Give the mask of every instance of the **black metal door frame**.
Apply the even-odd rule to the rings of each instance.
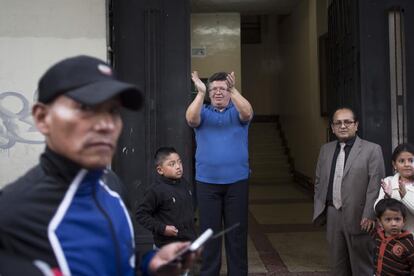
[[[366,139],[380,144],[383,150],[387,173],[391,175],[391,156],[395,141],[394,136],[396,120],[394,109],[404,106],[410,107],[414,105],[414,96],[412,92],[414,85],[413,71],[414,67],[414,0],[332,0],[329,9],[329,70],[328,83],[329,87],[328,98],[328,108],[330,113],[339,106],[350,106],[356,110],[360,118],[359,135]],[[404,50],[404,70],[405,80],[404,87],[405,95],[396,96],[395,104],[401,106],[394,108],[391,104],[393,86],[390,78],[391,66],[390,56],[389,15],[390,10],[399,10],[403,13]],[[414,118],[408,113],[399,116],[406,117],[405,126],[403,126],[405,141],[414,142]]]
[[[117,153],[113,163],[113,169],[128,187],[130,204],[134,213],[138,203],[142,200],[145,189],[153,182],[155,173],[153,162],[153,156],[156,149],[160,146],[174,146],[182,156],[184,169],[184,176],[191,181],[192,177],[192,132],[185,122],[185,111],[191,99],[191,91],[190,68],[191,64],[190,49],[190,0],[142,0],[138,1],[130,0],[108,1],[109,29],[109,57],[120,77],[125,80],[136,84],[143,89],[145,96],[145,107],[138,112],[130,112],[126,111],[122,114],[124,126],[118,145]],[[152,241],[152,234],[137,225],[136,241],[139,252],[151,246]]]

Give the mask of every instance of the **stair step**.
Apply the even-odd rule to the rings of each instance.
[[[251,172],[262,175],[276,175],[285,174],[290,174],[290,167],[285,167],[269,166],[265,167],[265,166],[260,167],[254,166],[250,166]]]
[[[255,145],[250,147],[250,152],[255,153],[253,152],[263,153],[261,152],[266,152],[270,154],[275,153],[284,153],[286,149],[280,146],[261,146]]]
[[[275,180],[280,181],[278,180],[286,181],[287,179],[291,179],[292,177],[289,173],[270,175],[263,175],[255,173],[251,173],[251,178],[259,181],[271,181]]]
[[[270,166],[275,167],[280,167],[284,169],[290,167],[286,156],[280,157],[279,158],[275,156],[269,156],[271,157],[253,158],[253,156],[250,160],[250,167],[264,167],[267,171],[266,167]]]
[[[277,170],[273,168],[272,169],[271,171],[267,170],[251,170],[252,175],[253,175],[256,177],[276,177],[290,175],[290,174],[289,170]]]
[[[250,167],[252,171],[250,181],[251,183],[259,185],[289,185],[293,182],[293,178],[290,172],[290,166],[289,166],[285,148],[279,134],[276,123],[253,123],[250,127],[249,136]]]
[[[262,151],[258,152],[250,151],[250,159],[259,161],[262,160],[287,160],[287,154],[286,156],[284,152],[273,152],[267,151],[269,152]]]
[[[289,165],[286,159],[286,157],[282,158],[277,158],[267,157],[265,158],[258,159],[256,158],[252,158],[250,161],[250,166],[253,167],[272,166],[280,167],[286,169],[284,168],[289,168]]]
[[[273,179],[268,180],[250,179],[249,182],[250,183],[253,185],[289,185],[294,185],[291,183],[294,183],[292,179],[276,180],[278,179],[271,180]]]

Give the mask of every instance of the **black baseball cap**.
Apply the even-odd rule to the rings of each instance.
[[[42,103],[50,103],[60,95],[64,95],[80,103],[93,106],[104,102],[114,97],[119,95],[123,106],[132,110],[137,110],[142,106],[143,100],[143,96],[141,90],[136,86],[132,84],[120,81],[115,75],[115,73],[109,65],[102,60],[89,56],[82,55],[65,59],[55,64],[46,71],[39,81],[38,86],[38,101]]]

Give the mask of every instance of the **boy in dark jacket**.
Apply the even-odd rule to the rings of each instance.
[[[376,213],[380,227],[376,231],[374,230],[370,233],[376,240],[375,262],[376,266],[374,275],[378,276],[387,275],[414,275],[414,240],[411,233],[403,230],[405,223],[407,210],[402,202],[391,198],[386,198],[379,201],[375,208]]]
[[[155,158],[155,164],[158,175],[155,183],[147,191],[143,201],[139,206],[136,214],[138,222],[153,233],[154,242],[157,247],[176,241],[181,241],[194,240],[196,236],[194,222],[194,217],[191,188],[187,181],[182,177],[183,173],[182,163],[179,155],[173,147],[161,147],[156,151]]]

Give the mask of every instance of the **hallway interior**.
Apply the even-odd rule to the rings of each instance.
[[[249,224],[249,275],[328,275],[328,255],[324,229],[313,226],[311,222],[313,207],[313,201],[311,193],[295,182],[289,172],[289,167],[282,142],[279,136],[279,132],[274,122],[253,122],[250,128],[250,162],[252,173],[250,181]],[[222,275],[225,275],[225,266],[223,265]]]

